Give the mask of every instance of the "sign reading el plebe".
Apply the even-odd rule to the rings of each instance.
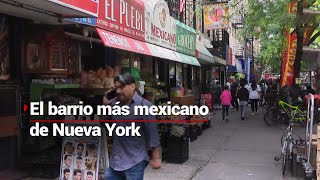
[[[48,0],[50,1],[60,5],[74,9],[79,11],[82,12],[86,13],[93,16],[98,17],[98,14],[99,0]]]
[[[145,33],[145,27],[144,0],[100,0],[99,15],[96,23],[98,27],[111,31],[140,40],[144,41]]]
[[[127,37],[111,32],[96,28],[96,29],[99,34],[99,35],[105,46],[107,46],[111,47],[125,50],[138,53],[147,55],[151,55],[150,51],[144,42]]]

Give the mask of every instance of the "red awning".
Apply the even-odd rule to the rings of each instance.
[[[108,31],[100,29],[101,28],[96,28],[97,31],[102,41],[105,46],[111,47],[124,50],[133,52],[147,55],[152,56],[151,52],[150,51],[145,42],[144,42],[137,40],[124,36]]]

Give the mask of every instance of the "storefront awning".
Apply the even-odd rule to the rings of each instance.
[[[199,59],[200,63],[206,64],[210,63],[213,64],[215,63],[213,59],[213,55],[203,46],[201,42],[197,39],[196,41],[196,45],[197,57]]]
[[[196,66],[201,66],[197,59],[194,57],[190,56],[177,52],[175,52],[176,56],[179,58],[182,63],[188,64]]]
[[[133,52],[146,55],[152,56],[151,52],[150,51],[145,42],[144,42],[137,40],[124,36],[98,28],[96,28],[96,30],[98,33],[105,46],[115,48]]]
[[[182,62],[181,61],[177,56],[174,51],[158,46],[148,43],[146,43],[146,44],[150,51],[152,55],[152,56],[161,58],[170,60],[178,62]]]
[[[108,31],[99,28],[95,28],[98,33],[102,41],[105,46],[120,49],[137,53],[161,58],[170,60],[191,65],[200,66],[198,60],[194,57],[182,54],[165,48],[148,43],[147,43],[137,40],[124,36]]]
[[[62,18],[81,17],[98,17],[98,9],[99,1],[87,0],[76,1],[64,0],[4,0],[0,0],[0,11],[1,13],[34,21],[36,23],[51,24],[55,25],[70,24],[72,23],[70,21],[66,21]]]
[[[197,58],[201,64],[207,64],[222,65],[226,66],[226,61],[223,59],[216,56],[213,56],[201,42],[200,42],[197,38],[196,43]]]

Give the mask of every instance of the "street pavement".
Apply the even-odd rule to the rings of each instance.
[[[258,113],[258,115],[252,116],[248,106],[245,120],[240,120],[240,112],[231,110],[228,123],[222,121],[221,111],[217,111],[213,119],[211,128],[203,131],[203,134],[190,144],[189,160],[182,164],[171,164],[163,162],[162,166],[159,170],[154,170],[149,167],[145,170],[145,180],[163,180],[167,179],[174,180],[263,180],[295,180],[303,178],[293,178],[289,171],[287,176],[283,177],[281,170],[281,163],[274,160],[274,156],[279,156],[281,151],[280,138],[285,130],[285,126],[279,127],[270,127],[266,126],[263,120],[263,112]],[[303,129],[298,127],[299,134],[303,134]]]

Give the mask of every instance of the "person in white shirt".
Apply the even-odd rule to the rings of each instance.
[[[258,103],[260,99],[260,97],[261,89],[259,85],[257,85],[255,80],[254,79],[249,87],[249,97],[251,104],[252,115],[255,115],[255,113],[258,113]]]

